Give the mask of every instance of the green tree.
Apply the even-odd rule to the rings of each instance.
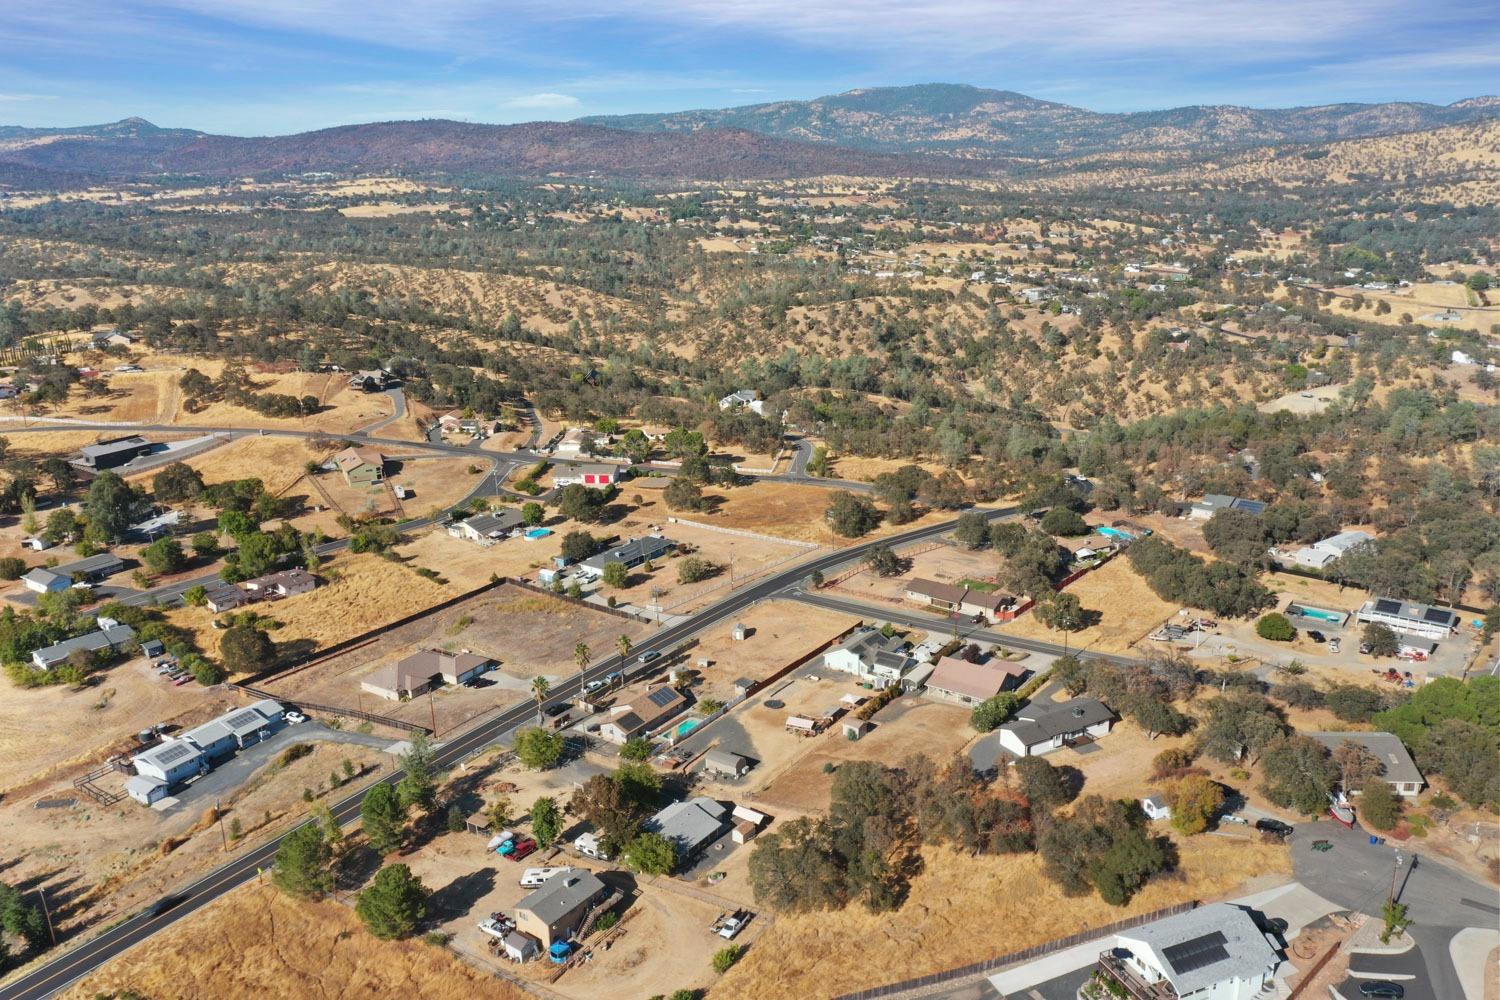
[[[561,554],[569,563],[575,563],[588,558],[598,552],[600,547],[598,542],[589,532],[575,531],[570,531],[563,536],[561,544]]]
[[[561,758],[566,743],[561,733],[550,733],[538,726],[519,731],[515,738],[515,750],[518,758],[523,765],[533,770],[544,770],[555,766]]]
[[[619,755],[626,760],[643,761],[650,757],[654,749],[654,744],[650,740],[639,737],[633,737],[620,748]]]
[[[202,585],[195,585],[182,592],[182,598],[185,604],[194,607],[202,607],[206,604],[207,596],[207,589]]]
[[[1261,616],[1256,623],[1256,633],[1262,638],[1271,641],[1284,642],[1291,641],[1296,635],[1295,629],[1288,618],[1284,614],[1274,612]]]
[[[83,507],[92,530],[98,533],[99,537],[107,541],[118,541],[125,537],[128,527],[135,521],[141,498],[117,473],[108,470],[98,474],[90,485]]]
[[[678,561],[678,568],[677,577],[679,584],[691,584],[713,577],[719,570],[719,566],[707,559],[697,556],[688,556]]]
[[[825,516],[833,531],[842,537],[849,538],[859,537],[874,529],[880,523],[881,515],[869,497],[845,491],[838,491],[827,508]]]
[[[361,804],[361,827],[371,846],[381,855],[387,855],[398,849],[403,839],[406,811],[394,787],[383,782],[373,786],[365,795]]]
[[[152,491],[156,498],[165,503],[173,503],[193,500],[201,495],[205,487],[203,477],[196,469],[181,462],[173,462],[165,467],[152,478]]]
[[[1019,704],[1020,699],[1013,692],[1001,692],[975,706],[971,712],[971,726],[978,732],[985,733],[993,731],[1010,718]]]
[[[1203,832],[1224,805],[1224,789],[1217,783],[1203,774],[1186,775],[1168,787],[1166,798],[1171,810],[1171,825],[1182,833],[1188,835]]]
[[[1317,815],[1327,807],[1329,794],[1339,774],[1323,744],[1307,736],[1295,735],[1278,742],[1266,752],[1261,763],[1265,778],[1260,790],[1274,804],[1301,812],[1306,815]]]
[[[1062,770],[1041,757],[1027,756],[1017,760],[1012,766],[1019,782],[1019,787],[1034,811],[1039,813],[1048,812],[1072,800],[1073,792]]]
[[[265,632],[252,625],[235,625],[226,630],[220,638],[219,653],[226,669],[232,673],[253,673],[268,668],[274,663],[276,656],[275,645]]]
[[[715,952],[712,959],[712,965],[716,973],[722,974],[728,971],[739,959],[744,951],[743,946],[732,944]]]
[[[532,832],[539,845],[545,849],[557,840],[562,828],[562,817],[555,798],[544,796],[538,798],[533,804],[530,811]]]
[[[1368,782],[1358,800],[1358,810],[1361,821],[1373,830],[1388,831],[1395,828],[1401,818],[1401,802],[1385,780],[1374,780]]]
[[[175,573],[185,565],[185,555],[181,544],[176,538],[164,537],[153,542],[142,549],[140,555],[144,563],[155,572],[163,574]]]
[[[528,502],[522,505],[521,512],[523,522],[529,526],[540,525],[545,518],[545,511],[542,505],[536,502]]]
[[[954,539],[968,549],[975,550],[988,547],[990,526],[988,519],[981,512],[971,511],[960,515],[953,533]]]
[[[550,683],[544,675],[537,675],[531,681],[531,691],[537,707],[537,725],[542,727],[544,718],[544,707],[545,701],[551,689]]]
[[[628,581],[629,571],[623,562],[618,560],[610,560],[604,564],[602,572],[602,579],[605,585],[618,589],[624,587]]]
[[[333,884],[331,866],[331,851],[321,827],[315,823],[307,823],[293,829],[283,840],[276,854],[272,876],[274,883],[285,892],[302,898],[318,898],[332,890]]]
[[[1370,656],[1382,657],[1396,656],[1400,649],[1400,641],[1395,632],[1388,626],[1378,622],[1373,622],[1366,625],[1361,633],[1361,644],[1369,649]]]
[[[663,492],[663,499],[669,509],[699,511],[705,507],[705,501],[701,489],[698,484],[683,476],[674,477]]]
[[[1069,537],[1087,535],[1091,530],[1088,525],[1078,513],[1070,508],[1062,506],[1057,506],[1048,511],[1041,520],[1040,528],[1049,535]]]
[[[406,864],[394,864],[382,868],[376,875],[370,886],[361,892],[356,903],[356,912],[368,930],[377,937],[387,941],[410,937],[425,919],[427,912],[427,889]]]
[[[405,774],[395,787],[403,808],[418,806],[425,810],[431,810],[435,801],[437,782],[435,753],[426,732],[414,731],[409,738],[407,751],[399,756],[398,763]]]
[[[635,871],[651,875],[665,875],[671,872],[676,863],[675,849],[671,842],[659,834],[649,832],[639,834],[626,845],[623,857],[626,863]]]

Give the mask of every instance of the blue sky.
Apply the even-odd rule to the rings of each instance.
[[[1140,110],[1200,103],[1234,103],[1265,107],[1349,101],[1423,100],[1441,103],[1500,90],[1500,3],[1490,0],[1049,0],[615,0],[607,4],[545,0],[0,0],[0,124],[47,125],[86,124],[139,115],[161,124],[235,134],[278,134],[362,121],[433,117],[502,122],[731,105],[812,97],[858,87],[940,81],[992,86],[1103,111]]]

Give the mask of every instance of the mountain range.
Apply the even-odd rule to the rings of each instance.
[[[1209,151],[1274,144],[1303,144],[1419,130],[1500,118],[1500,97],[1479,97],[1445,106],[1419,103],[1347,104],[1275,110],[1201,105],[1156,112],[1105,114],[1007,92],[960,85],[932,84],[907,87],[864,89],[808,101],[788,101],[726,109],[491,126],[444,120],[378,122],[273,137],[236,137],[158,127],[139,117],[102,125],[51,129],[0,126],[0,185],[15,187],[75,187],[90,178],[123,178],[178,173],[222,177],[322,171],[596,175],[632,178],[772,179],[833,174],[936,177],[992,175],[1013,165],[1106,152]]]
[[[1235,106],[1187,106],[1168,110],[1110,114],[1032,98],[1020,93],[955,84],[928,84],[915,86],[859,89],[806,101],[783,101],[715,110],[584,118],[580,121],[616,128],[648,132],[736,127],[778,137],[833,144],[874,151],[1047,159],[1121,150],[1222,148],[1287,143],[1313,143],[1427,129],[1500,117],[1500,97],[1477,97],[1445,106],[1423,103],[1342,104],[1267,110]]]

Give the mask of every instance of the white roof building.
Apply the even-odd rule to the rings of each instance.
[[[1367,532],[1356,530],[1347,530],[1294,551],[1290,555],[1292,561],[1298,565],[1316,569],[1322,569],[1361,544],[1374,541],[1375,537]]]
[[[1281,960],[1267,933],[1262,931],[1248,911],[1227,903],[1215,903],[1116,934],[1115,948],[1101,955],[1101,963],[1114,977],[1133,980],[1131,984],[1151,988],[1167,984],[1178,998],[1191,996],[1197,1000],[1252,1000],[1271,982]]]

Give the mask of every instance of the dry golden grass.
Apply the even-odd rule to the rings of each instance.
[[[271,605],[258,606],[261,611],[283,624],[271,634],[277,643],[308,639],[321,648],[395,620],[457,595],[458,589],[418,576],[412,568],[369,554],[341,554],[318,572],[328,582],[311,593],[292,597]],[[213,654],[222,633],[210,627],[213,616],[206,608],[187,607],[167,612],[173,623],[194,633],[199,646]]]
[[[326,453],[311,450],[304,440],[272,437],[246,437],[195,456],[184,459],[184,463],[198,470],[208,485],[245,478],[260,478],[269,492],[276,494],[290,486],[302,476],[305,464],[310,460],[326,458]],[[141,479],[149,479],[158,469],[142,474]]]
[[[1158,597],[1123,557],[1117,557],[1098,569],[1086,574],[1066,589],[1077,596],[1086,612],[1098,612],[1100,619],[1099,624],[1074,634],[1069,643],[1104,652],[1128,652],[1132,645],[1181,608]],[[1062,633],[1044,627],[1029,613],[999,628],[1002,633],[1061,643]]]
[[[482,975],[445,950],[417,942],[382,942],[365,932],[351,909],[334,902],[302,903],[263,885],[239,890],[186,919],[172,933],[160,935],[109,964],[63,995],[70,1000],[86,1000],[101,993],[130,989],[157,1000],[256,997],[354,997],[470,1000],[474,997],[521,998],[522,992],[498,979]]]
[[[736,1000],[826,997],[961,966],[1190,899],[1210,900],[1226,896],[1253,876],[1291,871],[1286,848],[1205,835],[1179,840],[1179,872],[1153,880],[1124,908],[1111,907],[1095,895],[1069,899],[1043,874],[1040,858],[1035,854],[973,857],[944,848],[924,851],[925,870],[913,881],[909,898],[896,913],[874,914],[857,905],[838,912],[782,915],[714,990],[715,997]]]

